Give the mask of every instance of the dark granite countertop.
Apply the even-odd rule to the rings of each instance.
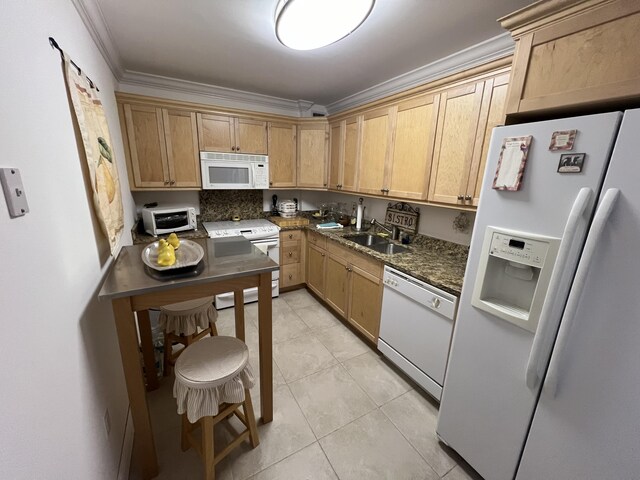
[[[379,253],[373,250],[350,241],[347,237],[360,233],[349,227],[337,230],[320,230],[309,224],[307,228],[358,252],[365,254],[377,259],[390,266],[442,290],[459,297],[461,292],[468,254],[468,247],[450,242],[421,235],[417,235],[409,245],[404,245],[410,251],[390,255]],[[376,233],[374,228],[365,233]],[[401,242],[391,241],[393,243],[399,244]]]

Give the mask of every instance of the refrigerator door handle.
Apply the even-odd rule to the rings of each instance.
[[[591,229],[587,238],[580,263],[578,267],[568,300],[566,309],[563,317],[545,381],[544,388],[545,392],[555,397],[557,390],[560,365],[564,349],[567,343],[572,323],[574,322],[580,299],[592,261],[608,220],[619,196],[619,189],[613,188],[607,190],[600,205],[596,211]]]
[[[526,383],[529,389],[535,390],[542,378],[548,356],[554,337],[554,325],[551,319],[554,302],[550,296],[559,290],[565,268],[569,258],[570,252],[575,242],[575,237],[586,210],[592,199],[593,191],[587,187],[583,187],[577,195],[569,215],[557,256],[556,264],[549,282],[547,298],[545,300],[534,337],[526,370]]]

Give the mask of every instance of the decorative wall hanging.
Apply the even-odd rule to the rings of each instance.
[[[389,203],[386,213],[385,220],[385,224],[389,226],[397,226],[407,232],[416,234],[418,230],[419,212],[419,208],[415,208],[404,202],[399,202],[395,204]]]
[[[98,90],[94,84],[56,43],[54,39],[49,38],[51,45],[59,50],[63,58],[67,89],[74,108],[75,115],[82,138],[91,184],[94,210],[104,233],[108,239],[112,256],[116,254],[124,226],[122,200],[118,174],[109,130],[104,110],[101,102],[97,96]]]
[[[468,232],[471,222],[466,212],[461,212],[453,219],[453,229],[461,233],[465,233]]]

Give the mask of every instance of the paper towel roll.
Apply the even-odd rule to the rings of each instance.
[[[363,213],[364,209],[362,204],[361,204],[357,206],[356,223],[356,229],[360,229],[362,226],[362,221]]]

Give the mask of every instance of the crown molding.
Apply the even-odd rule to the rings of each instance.
[[[120,90],[130,93],[150,94],[140,89],[153,89],[151,93],[157,96],[158,90],[168,92],[171,98],[185,100],[184,96],[195,96],[206,99],[206,103],[223,106],[298,117],[311,116],[313,111],[324,112],[324,107],[316,105],[312,102],[303,100],[293,100],[228,88],[174,78],[126,70],[120,81]],[[183,98],[175,98],[179,95]]]
[[[95,0],[71,0],[75,8],[93,40],[112,72],[115,78],[119,81],[123,74],[122,62],[111,36],[110,32],[104,19],[101,9]]]
[[[439,79],[513,54],[515,44],[509,33],[504,33],[421,67],[334,102],[326,106],[329,116],[353,108]]]

